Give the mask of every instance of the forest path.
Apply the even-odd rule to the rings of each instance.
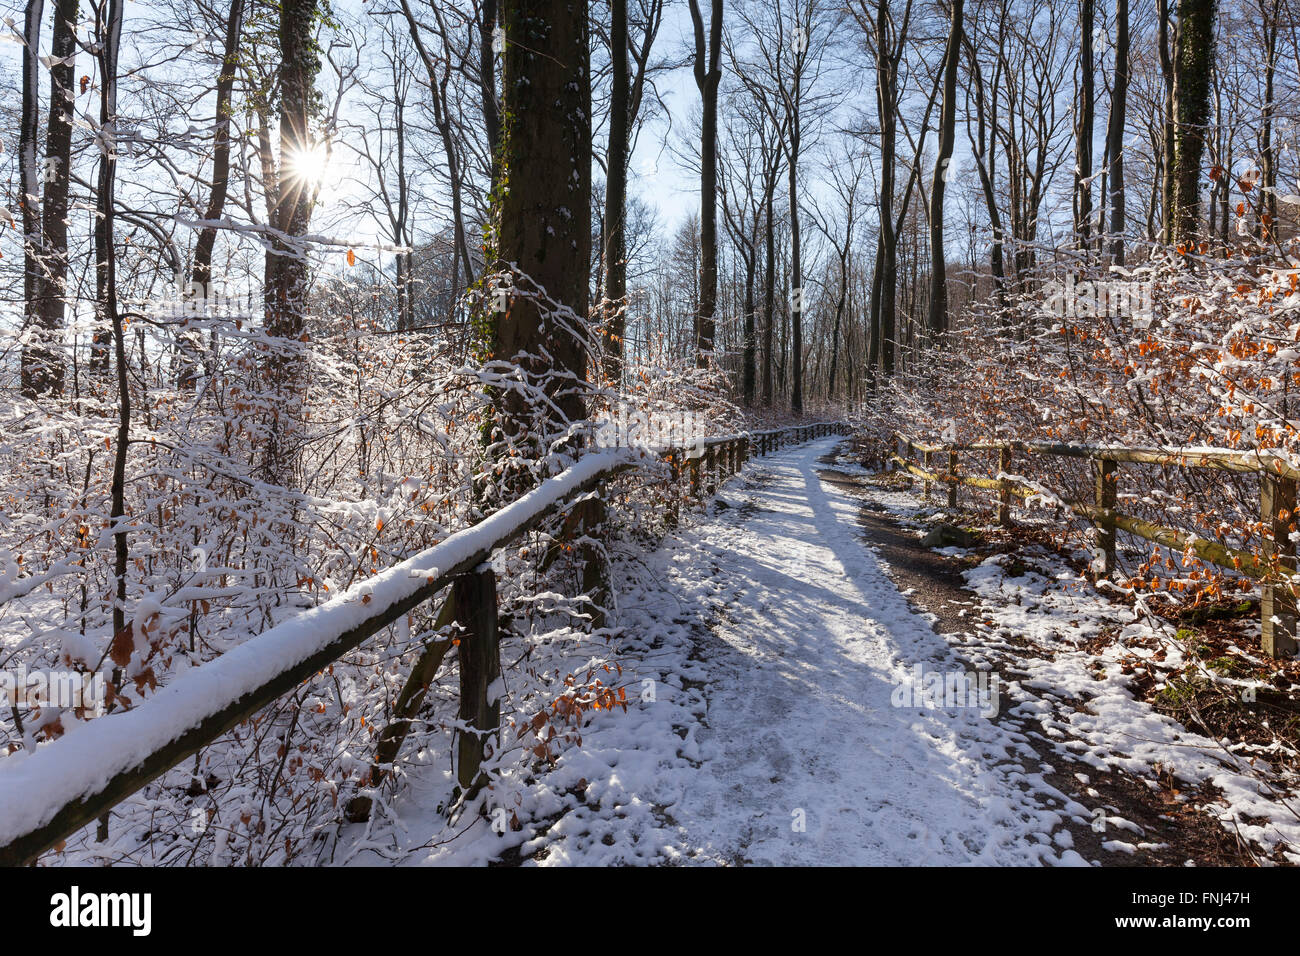
[[[916,665],[948,674],[966,671],[942,637],[907,603],[863,541],[858,519],[861,502],[841,484],[822,481],[819,462],[839,440],[825,439],[759,460],[722,489],[712,517],[695,526],[688,540],[674,542],[669,587],[681,604],[703,614],[692,656],[709,676],[703,691],[708,708],[694,737],[700,757],[697,772],[667,815],[680,829],[687,859],[697,862],[785,864],[895,864],[908,865],[1084,863],[1071,847],[1061,795],[1043,783],[1040,763],[1021,735],[998,726],[972,706],[937,708],[894,705],[896,687],[911,686]]]

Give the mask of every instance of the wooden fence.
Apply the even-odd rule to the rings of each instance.
[[[483,783],[480,768],[486,740],[498,731],[499,703],[487,695],[499,672],[496,578],[488,562],[494,551],[512,542],[551,515],[569,511],[575,532],[590,519],[577,499],[638,464],[627,452],[596,452],[488,518],[334,599],[278,624],[227,653],[179,677],[136,708],[97,719],[32,753],[0,760],[0,865],[24,865],[72,834],[371,637],[449,587],[435,630],[454,621],[459,624],[460,719],[475,732],[460,733],[455,746],[459,787],[472,791]],[[659,453],[675,482],[689,479],[690,495],[699,499],[741,468],[749,457],[842,431],[838,423],[822,423],[719,437]],[[371,781],[376,783],[392,765],[451,641],[436,637],[422,647],[387,726],[378,736]]]
[[[1092,446],[1020,441],[955,444],[927,444],[895,432],[896,449],[891,460],[923,481],[926,496],[932,483],[946,484],[948,506],[956,509],[959,484],[997,493],[999,524],[1009,526],[1011,496],[1026,498],[1044,493],[1011,475],[1013,456],[1054,456],[1088,460],[1092,465],[1094,490],[1093,501],[1072,502],[1052,494],[1063,506],[1094,523],[1098,530],[1100,573],[1109,576],[1116,567],[1116,531],[1122,531],[1260,581],[1261,597],[1262,650],[1271,657],[1291,656],[1297,652],[1296,549],[1289,535],[1296,531],[1296,495],[1300,471],[1266,451],[1246,452],[1212,448]],[[1117,511],[1117,492],[1120,463],[1222,471],[1258,475],[1260,483],[1260,518],[1263,544],[1258,552],[1241,550],[1179,530],[1155,524]],[[960,473],[960,452],[998,453],[997,473],[986,478]],[[934,470],[941,461],[945,470]]]

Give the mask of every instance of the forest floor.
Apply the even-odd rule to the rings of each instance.
[[[503,834],[482,816],[447,825],[414,784],[394,806],[399,822],[380,857],[404,863],[585,864],[1195,865],[1296,862],[1300,820],[1288,798],[1289,772],[1234,744],[1196,734],[1152,704],[1139,655],[1179,664],[1133,611],[1098,594],[1065,558],[1042,546],[1039,534],[1005,536],[985,526],[970,548],[928,549],[919,539],[938,520],[960,521],[908,489],[853,462],[839,439],[826,439],[753,461],[654,551],[620,557],[619,653],[630,707],[598,715],[582,730],[583,742],[521,776],[503,778],[484,802],[510,807],[511,825]],[[997,676],[992,698],[975,694],[925,700],[928,675],[974,675]],[[376,862],[354,842],[355,862]]]

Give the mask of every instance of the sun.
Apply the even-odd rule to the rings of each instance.
[[[286,155],[285,166],[285,176],[303,185],[314,186],[318,185],[324,180],[329,164],[329,151],[326,143],[318,142],[308,147],[295,149]]]

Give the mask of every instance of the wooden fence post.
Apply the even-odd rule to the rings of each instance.
[[[1010,505],[1011,491],[1009,481],[1002,479],[999,486],[998,524],[1002,527],[1009,527],[1011,523],[1010,512]],[[999,473],[1008,473],[1011,465],[1011,449],[1005,446],[999,449],[999,461],[998,465]]]
[[[669,452],[666,458],[669,470],[668,509],[665,519],[667,527],[672,528],[677,527],[679,519],[679,511],[682,475],[682,468],[678,452]]]
[[[931,451],[924,451],[922,458],[922,465],[927,473],[931,470]],[[928,477],[923,480],[923,498],[928,500],[931,493],[931,482]]]
[[[604,628],[607,622],[605,609],[611,605],[611,583],[604,556],[604,550],[598,542],[606,542],[607,500],[607,483],[603,481],[596,486],[596,494],[577,506],[583,511],[580,529],[583,535],[594,540],[585,542],[579,552],[583,566],[582,581],[583,591],[590,596],[593,603],[591,614],[591,629],[596,630]]]
[[[956,510],[958,501],[957,462],[957,452],[950,449],[948,453],[948,474],[950,480],[948,486],[948,498],[947,505],[949,509]]]
[[[422,706],[429,688],[444,658],[453,645],[452,637],[438,637],[427,641],[411,670],[404,685],[395,702],[390,721],[381,732],[371,773],[370,786],[377,786],[390,771],[410,730],[411,724]],[[445,601],[434,622],[432,630],[435,635],[455,619],[455,588],[448,590]],[[364,819],[368,817],[371,802],[369,797],[354,798],[353,813]]]
[[[1117,462],[1109,459],[1102,459],[1095,462],[1095,505],[1101,512],[1101,520],[1098,524],[1099,544],[1101,551],[1101,574],[1108,577],[1114,572],[1116,560],[1116,534],[1113,515],[1117,505],[1117,493],[1116,478]]]
[[[1294,577],[1297,567],[1295,546],[1289,537],[1295,526],[1296,480],[1261,473],[1261,517],[1264,531],[1261,552],[1269,566],[1270,576],[1261,586],[1262,651],[1270,657],[1289,657],[1297,652],[1296,632],[1297,620],[1296,600],[1290,583],[1274,583],[1273,573]]]
[[[701,490],[701,457],[694,455],[688,458],[688,466],[690,474],[690,493],[691,497],[697,500],[700,498]]]
[[[489,690],[500,678],[500,665],[495,574],[488,565],[456,577],[453,582],[454,618],[462,629],[459,637],[458,654],[460,685],[460,719],[467,727],[458,731],[457,750],[457,777],[460,789],[472,798],[487,778],[480,771],[487,739],[498,730],[500,711],[499,699],[489,699]]]

